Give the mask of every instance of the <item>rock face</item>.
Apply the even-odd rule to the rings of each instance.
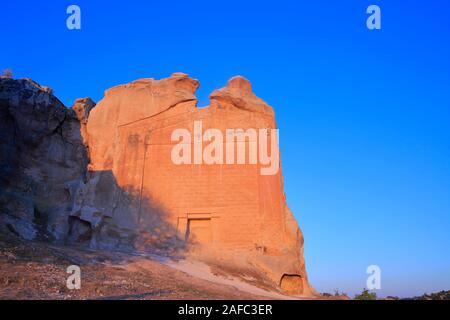
[[[303,236],[286,203],[281,172],[276,162],[276,171],[269,175],[261,174],[262,163],[251,163],[249,153],[258,136],[236,136],[236,142],[241,141],[249,161],[214,163],[196,159],[196,148],[206,132],[222,132],[226,137],[228,128],[240,128],[244,132],[276,129],[273,109],[253,94],[250,82],[241,77],[232,78],[225,87],[210,94],[210,107],[198,108],[194,93],[200,84],[183,73],[177,73],[163,80],[142,79],[106,90],[104,98],[96,106],[90,99],[78,99],[70,110],[65,108],[54,96],[30,80],[1,80],[0,97],[0,111],[2,151],[1,168],[0,218],[8,230],[30,239],[39,235],[37,229],[44,228],[53,238],[86,244],[93,248],[126,249],[193,257],[238,273],[262,275],[290,294],[309,294],[313,291],[308,284],[303,255]],[[190,134],[191,139],[182,143],[192,154],[193,162],[180,164],[173,160],[174,147],[180,141],[174,141],[174,132],[181,129]],[[229,156],[228,141],[213,152]],[[45,218],[44,222],[36,224],[36,216]],[[269,147],[275,144],[269,138]]]
[[[87,153],[80,134],[80,123],[74,111],[67,108],[51,93],[51,89],[44,87],[29,79],[16,80],[0,78],[0,225],[0,229],[8,231],[28,239],[52,239],[61,240],[66,236],[68,228],[67,223],[73,196],[79,184],[85,177],[86,167],[88,163]]]

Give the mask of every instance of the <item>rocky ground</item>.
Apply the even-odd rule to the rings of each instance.
[[[174,299],[205,300],[217,299],[232,300],[288,299],[305,299],[301,297],[285,296],[278,292],[271,291],[263,285],[255,286],[254,281],[239,281],[233,272],[216,266],[207,267],[192,261],[163,261],[158,256],[146,257],[128,253],[86,250],[85,248],[53,245],[46,243],[21,240],[17,238],[0,234],[0,300],[19,299],[35,300],[44,299],[108,299],[113,300]],[[66,271],[69,265],[80,265],[82,285],[80,290],[68,290],[66,283],[69,275]],[[380,300],[450,300],[450,291],[442,291],[413,298],[388,297]],[[325,294],[316,297],[316,299],[333,300],[349,300],[347,296],[339,294]]]
[[[58,246],[44,243],[24,241],[12,237],[0,235],[0,299],[177,299],[247,299],[290,298],[276,293],[269,297],[262,289],[256,288],[248,291],[248,286],[230,285],[226,282],[210,281],[194,276],[154,259],[122,253],[113,252],[95,252],[79,248]],[[82,282],[80,290],[69,290],[66,285],[67,278],[71,275],[65,272],[70,265],[80,265]]]

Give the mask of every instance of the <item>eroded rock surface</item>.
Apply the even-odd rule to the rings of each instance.
[[[193,134],[195,121],[201,121],[203,130],[216,129],[225,132],[227,128],[256,129],[276,129],[273,109],[254,94],[250,82],[242,77],[232,78],[224,88],[214,91],[210,97],[210,107],[198,108],[194,93],[200,84],[183,73],[177,73],[163,80],[142,79],[106,90],[104,98],[96,105],[88,98],[76,100],[72,108],[67,108],[45,88],[30,80],[0,79],[0,135],[1,147],[0,170],[0,230],[31,239],[42,237],[84,244],[92,248],[121,249],[160,253],[180,257],[191,257],[216,265],[231,274],[255,274],[292,294],[311,294],[303,257],[303,236],[285,200],[281,170],[272,175],[260,175],[260,164],[200,164],[178,165],[171,160],[171,152],[175,143],[170,139],[174,130],[184,128]]]
[[[72,197],[80,182],[84,179],[88,160],[86,151],[80,132],[80,123],[74,111],[65,107],[52,93],[50,88],[41,86],[30,79],[17,80],[0,78],[0,228],[29,240],[38,238],[62,240],[66,236],[68,228],[67,220],[71,209]]]

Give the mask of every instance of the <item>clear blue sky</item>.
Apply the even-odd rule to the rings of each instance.
[[[69,107],[76,97],[89,96],[98,101],[109,87],[143,77],[161,78],[180,70],[200,80],[199,105],[207,105],[209,92],[223,86],[233,75],[243,75],[252,81],[255,92],[275,108],[279,128],[287,200],[304,232],[306,261],[311,283],[320,291],[340,290],[352,294],[365,286],[367,265],[378,264],[382,271],[382,289],[379,294],[408,296],[450,288],[450,5],[447,1],[354,0],[328,1],[233,1],[21,1],[1,1],[1,29],[0,69],[12,68],[16,77],[30,77],[42,84],[53,87],[57,96]],[[70,32],[66,27],[66,7],[77,3],[82,9],[82,30]],[[370,32],[366,27],[366,7],[371,4],[380,5],[382,12],[382,30]]]

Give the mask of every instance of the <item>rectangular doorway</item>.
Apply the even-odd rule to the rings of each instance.
[[[186,241],[193,243],[208,244],[212,242],[212,238],[211,219],[209,218],[188,218],[186,232]]]

